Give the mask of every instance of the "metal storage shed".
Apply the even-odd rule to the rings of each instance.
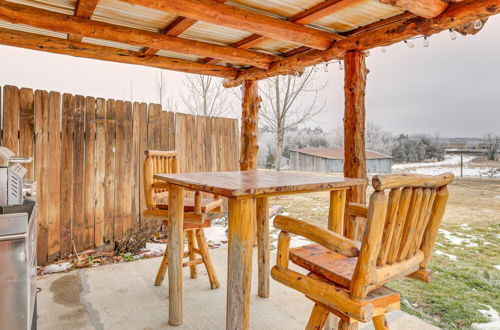
[[[324,172],[343,173],[344,161],[344,149],[340,147],[335,148],[320,148],[294,149],[290,150],[290,170],[318,172]],[[392,161],[392,157],[381,153],[366,150],[366,165],[368,173],[391,173]]]

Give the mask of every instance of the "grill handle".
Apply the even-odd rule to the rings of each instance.
[[[30,163],[34,160],[33,159],[32,157],[21,157],[15,156],[17,157],[10,157],[9,159],[9,163],[18,163],[20,164],[25,163]]]

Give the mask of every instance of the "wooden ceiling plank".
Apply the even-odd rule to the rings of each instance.
[[[84,19],[59,13],[0,0],[0,18],[13,23],[20,23],[62,33],[77,34],[87,37],[107,40],[141,46],[148,46],[152,48],[193,55],[214,57],[230,63],[241,64],[263,68],[267,68],[271,62],[276,61],[279,57],[272,55],[192,40],[185,39],[152,32]]]
[[[227,67],[203,64],[191,61],[160,56],[141,56],[136,52],[72,41],[46,36],[0,28],[0,44],[4,45],[73,56],[114,62],[141,65],[176,71],[214,76],[225,78],[230,78],[235,77],[238,71]]]
[[[311,50],[307,52],[298,54],[273,63],[268,70],[253,68],[240,72],[237,78],[224,81],[224,87],[232,87],[239,86],[244,80],[258,80],[282,74],[288,74],[301,71],[306,67],[341,58],[348,51],[356,50],[365,51],[372,48],[390,45],[420,35],[429,36],[439,32],[459,26],[465,23],[495,15],[500,13],[500,0],[464,0],[450,5],[444,13],[430,20],[422,17],[414,17],[399,21],[370,30],[358,33],[337,42],[329,49],[325,51]]]
[[[308,46],[315,49],[326,49],[331,45],[332,41],[343,38],[339,35],[304,26],[276,18],[256,12],[229,5],[218,3],[211,0],[171,0],[167,1],[147,0],[121,0],[128,3],[147,7],[214,24],[251,32],[279,40],[283,40],[299,44]]]

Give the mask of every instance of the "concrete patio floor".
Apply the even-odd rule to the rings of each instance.
[[[226,269],[227,247],[217,249],[211,250],[216,266],[221,285],[219,289],[211,290],[203,265],[199,269],[199,278],[194,280],[189,278],[189,270],[185,268],[184,295],[184,322],[182,326],[172,327],[168,325],[168,283],[167,278],[161,287],[153,286],[154,278],[161,259],[156,258],[103,266],[44,276],[38,279],[38,286],[41,290],[38,295],[38,329],[62,330],[75,329],[140,329],[145,330],[170,328],[175,329],[225,329]],[[259,298],[256,293],[256,264],[254,261],[254,273],[252,286],[251,329],[304,329],[313,304],[301,294],[271,279],[271,297],[267,299]],[[420,330],[438,329],[411,315],[398,311],[389,315],[389,323],[392,329],[416,329]],[[370,323],[361,328],[365,329],[373,329]]]

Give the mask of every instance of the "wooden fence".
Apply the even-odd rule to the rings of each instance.
[[[23,156],[33,156],[34,160],[28,167],[27,178],[37,180],[37,200],[39,204],[38,229],[38,263],[42,264],[68,256],[73,251],[81,251],[101,246],[108,242],[118,241],[141,228],[141,212],[144,208],[144,199],[142,185],[142,165],[145,149],[178,150],[181,172],[238,170],[239,142],[238,125],[236,119],[206,117],[162,111],[160,105],[122,101],[51,92],[4,85],[2,97],[3,101],[1,122],[3,129],[0,144]]]

